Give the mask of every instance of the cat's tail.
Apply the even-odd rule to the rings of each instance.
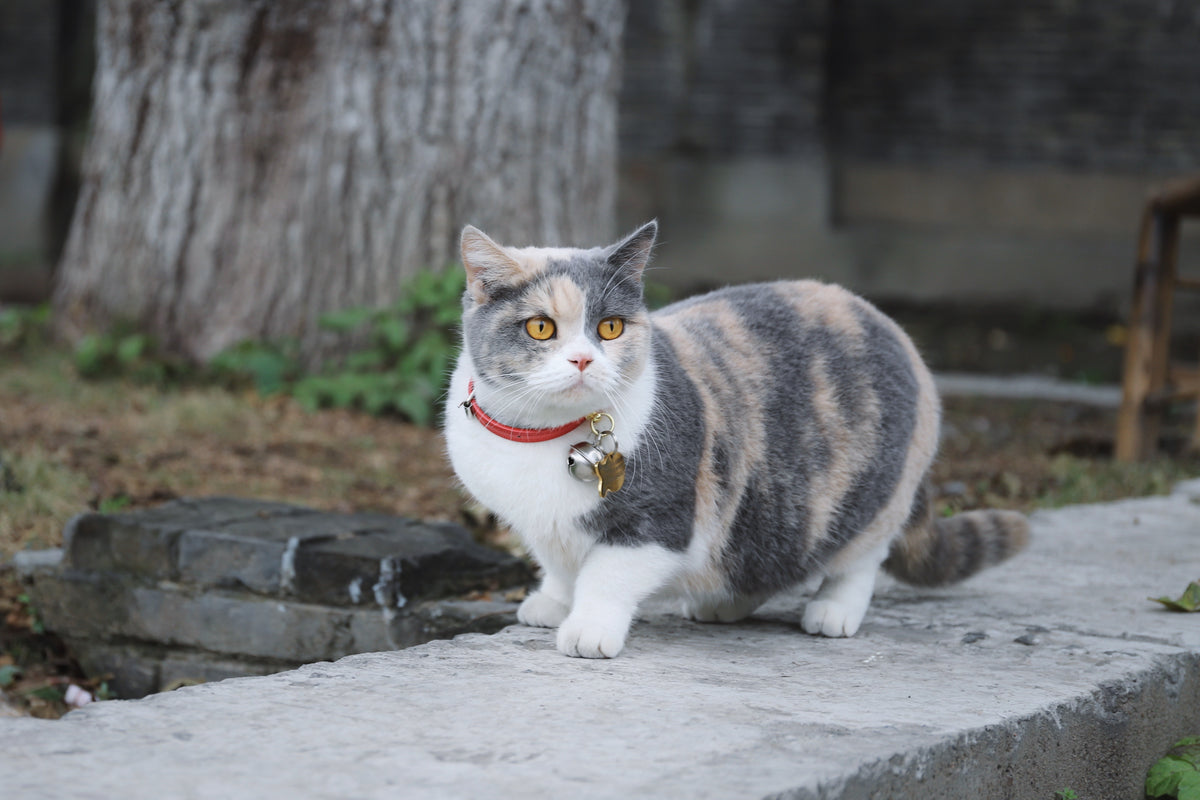
[[[905,530],[892,544],[889,555],[883,566],[893,576],[907,583],[920,586],[935,586],[955,583],[971,576],[989,566],[1003,561],[1025,548],[1029,538],[1029,524],[1025,515],[1015,511],[995,510],[980,510],[963,512],[948,518],[935,517],[929,488],[926,484],[919,493]]]

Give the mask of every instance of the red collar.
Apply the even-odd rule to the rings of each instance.
[[[588,420],[587,416],[553,428],[520,428],[506,425],[497,421],[482,410],[474,395],[474,383],[472,378],[468,384],[469,399],[462,404],[488,431],[510,441],[531,443],[548,441],[568,434]]]

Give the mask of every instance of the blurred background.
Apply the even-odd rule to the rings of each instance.
[[[1187,2],[1033,0],[905,3],[898,0],[641,0],[620,13],[620,3],[350,3],[340,15],[299,0],[252,3],[109,2],[101,11],[101,105],[92,111],[97,0],[6,0],[0,12],[0,89],[5,139],[0,155],[0,301],[27,302],[49,297],[56,273],[100,275],[103,255],[132,259],[138,273],[162,272],[163,259],[212,272],[234,292],[239,284],[205,261],[259,263],[251,248],[300,262],[305,257],[281,244],[296,221],[325,239],[354,237],[353,225],[328,225],[338,198],[331,188],[302,210],[278,201],[320,178],[274,179],[314,146],[319,157],[410,201],[357,207],[370,225],[436,241],[415,249],[384,240],[370,251],[307,241],[303,251],[332,251],[397,277],[454,257],[454,232],[469,220],[514,243],[595,244],[656,216],[663,232],[654,278],[679,293],[735,281],[809,275],[847,284],[917,326],[933,325],[923,345],[943,368],[1043,371],[1091,380],[1117,379],[1121,321],[1128,306],[1139,212],[1152,183],[1195,170],[1200,160],[1200,11]],[[395,65],[412,67],[406,34],[423,42],[421,78],[450,86],[450,104],[474,102],[461,88],[475,81],[485,94],[493,63],[459,60],[439,74],[436,59],[472,46],[470,17],[488,18],[487,47],[509,26],[542,26],[533,53],[490,88],[553,124],[587,114],[582,130],[543,140],[517,125],[504,133],[536,142],[542,152],[508,146],[505,184],[530,182],[514,173],[545,171],[549,161],[576,165],[534,190],[546,205],[594,195],[586,225],[462,199],[411,224],[413,206],[438,202],[433,186],[466,198],[482,179],[468,170],[441,169],[428,183],[371,171],[428,169],[419,154],[354,159],[354,149],[324,145],[338,125],[411,127],[413,120],[370,98],[357,106],[343,98],[371,67],[381,76],[375,100],[409,90]],[[129,242],[154,231],[183,239],[218,205],[234,207],[239,188],[272,210],[244,223],[279,228],[255,243],[231,234],[190,250]],[[94,203],[126,218],[92,223],[60,266],[80,190],[88,128],[99,133],[93,154]],[[118,317],[153,318],[150,296],[123,303],[78,280],[61,300],[92,309],[78,320],[86,327]],[[233,315],[229,334],[170,345],[201,359],[247,335],[278,335],[297,322],[256,328]],[[505,157],[471,137],[439,141],[456,159],[495,163]],[[225,187],[172,204],[189,186],[188,168]],[[346,305],[398,291],[387,279],[337,298]],[[374,30],[378,58],[362,58],[358,29]],[[555,73],[558,96],[528,74],[542,68]],[[221,102],[222,91],[253,93],[252,104]],[[133,139],[145,125],[161,145],[140,148]],[[159,185],[122,173],[127,170],[164,172]],[[221,172],[250,169],[267,164],[249,183]],[[286,302],[310,304],[305,322],[327,306],[291,296]],[[583,26],[542,13],[555,5]],[[408,33],[386,20],[382,14],[407,17]],[[164,341],[174,338],[162,319],[151,323]],[[282,133],[268,116],[305,127]],[[338,120],[350,108],[375,120]],[[560,52],[538,64],[538,50]]]
[[[1200,171],[1200,6],[1178,0],[233,0],[0,0],[0,713],[7,691],[26,714],[62,714],[68,681],[105,697],[111,665],[89,662],[46,629],[11,563],[17,552],[60,546],[66,522],[84,509],[119,514],[182,498],[225,496],[287,502],[333,512],[368,511],[465,524],[480,542],[515,550],[509,533],[459,489],[436,430],[457,345],[463,281],[456,245],[463,224],[478,225],[502,243],[596,246],[656,216],[662,233],[646,286],[652,305],[729,282],[807,276],[846,284],[897,317],[937,372],[945,401],[940,455],[931,475],[939,514],[980,507],[1034,509],[1168,491],[1178,480],[1200,474],[1195,403],[1154,405],[1169,412],[1141,428],[1146,460],[1113,461],[1124,348],[1143,328],[1129,325],[1141,214],[1153,185]],[[1175,354],[1196,367],[1200,305],[1180,294],[1171,327]],[[1195,274],[1200,238],[1184,223],[1180,269]]]

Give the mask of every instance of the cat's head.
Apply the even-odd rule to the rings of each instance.
[[[504,398],[507,408],[495,410],[507,419],[549,421],[561,414],[582,414],[618,403],[622,389],[631,385],[644,368],[650,351],[649,321],[643,298],[642,275],[656,238],[657,224],[652,221],[614,245],[589,250],[557,248],[513,248],[499,245],[481,231],[469,225],[462,232],[461,251],[468,282],[464,298],[463,336],[476,370],[474,378]]]

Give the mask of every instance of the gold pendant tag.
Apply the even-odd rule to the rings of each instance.
[[[625,476],[625,459],[621,453],[615,450],[606,455],[600,462],[593,467],[595,474],[599,481],[598,488],[601,498],[606,497],[609,493],[617,491],[622,488]]]

